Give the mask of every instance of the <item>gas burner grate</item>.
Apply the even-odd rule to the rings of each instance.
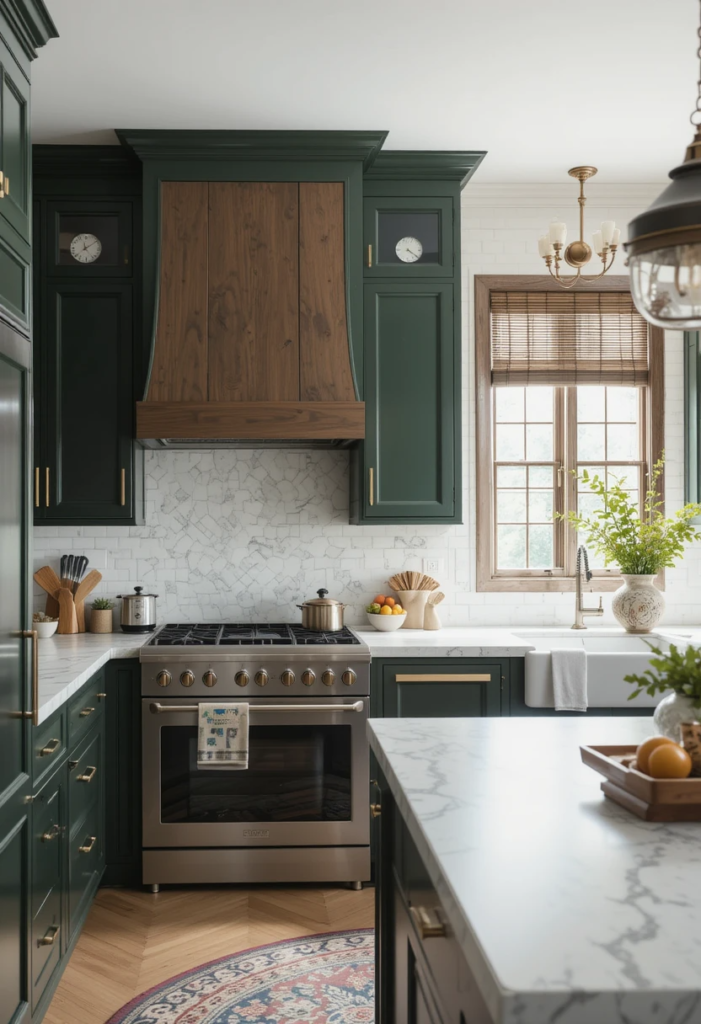
[[[273,646],[313,646],[336,645],[356,645],[360,642],[347,626],[336,632],[321,632],[309,630],[294,624],[185,624],[169,623],[162,627],[146,646]]]

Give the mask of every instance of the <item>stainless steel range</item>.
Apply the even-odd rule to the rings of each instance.
[[[369,759],[365,728],[369,705],[370,651],[348,627],[334,633],[320,633],[289,624],[167,624],[141,649],[143,774],[143,880],[156,891],[160,883],[352,882],[358,889],[370,876],[368,797]],[[197,768],[197,710],[201,702],[246,701],[249,705],[249,768],[243,772]]]

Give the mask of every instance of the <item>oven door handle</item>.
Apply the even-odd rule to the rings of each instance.
[[[290,712],[301,713],[317,713],[354,712],[359,713],[364,710],[363,700],[348,704],[316,704],[312,705],[296,704],[249,705],[249,713],[286,713]],[[149,707],[152,714],[184,712],[191,713],[198,711],[198,705],[187,705],[165,706],[157,702],[151,702]],[[223,707],[227,702],[222,702]]]

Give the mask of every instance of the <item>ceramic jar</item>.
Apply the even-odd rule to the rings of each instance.
[[[659,733],[673,740],[677,743],[681,743],[682,737],[681,724],[689,722],[697,722],[701,713],[701,709],[694,706],[690,698],[683,694],[673,692],[662,699],[657,706],[654,713],[654,723]]]
[[[656,626],[664,614],[665,606],[664,595],[653,584],[657,574],[647,575],[637,575],[621,574],[625,584],[614,593],[612,604],[613,614],[626,631],[633,633],[648,633]]]
[[[402,628],[411,629],[424,629],[424,615],[426,604],[430,594],[429,590],[419,590],[417,591],[396,591],[397,599],[407,613],[404,618],[404,622]]]

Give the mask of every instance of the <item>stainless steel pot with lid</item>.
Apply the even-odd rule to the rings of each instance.
[[[136,586],[134,594],[116,595],[122,601],[121,614],[121,630],[128,633],[148,632],[156,628],[156,594],[143,594],[143,587]]]
[[[345,605],[331,598],[327,598],[328,591],[322,588],[317,591],[318,597],[296,606],[302,610],[302,627],[313,631],[332,632],[343,629],[343,615]]]

